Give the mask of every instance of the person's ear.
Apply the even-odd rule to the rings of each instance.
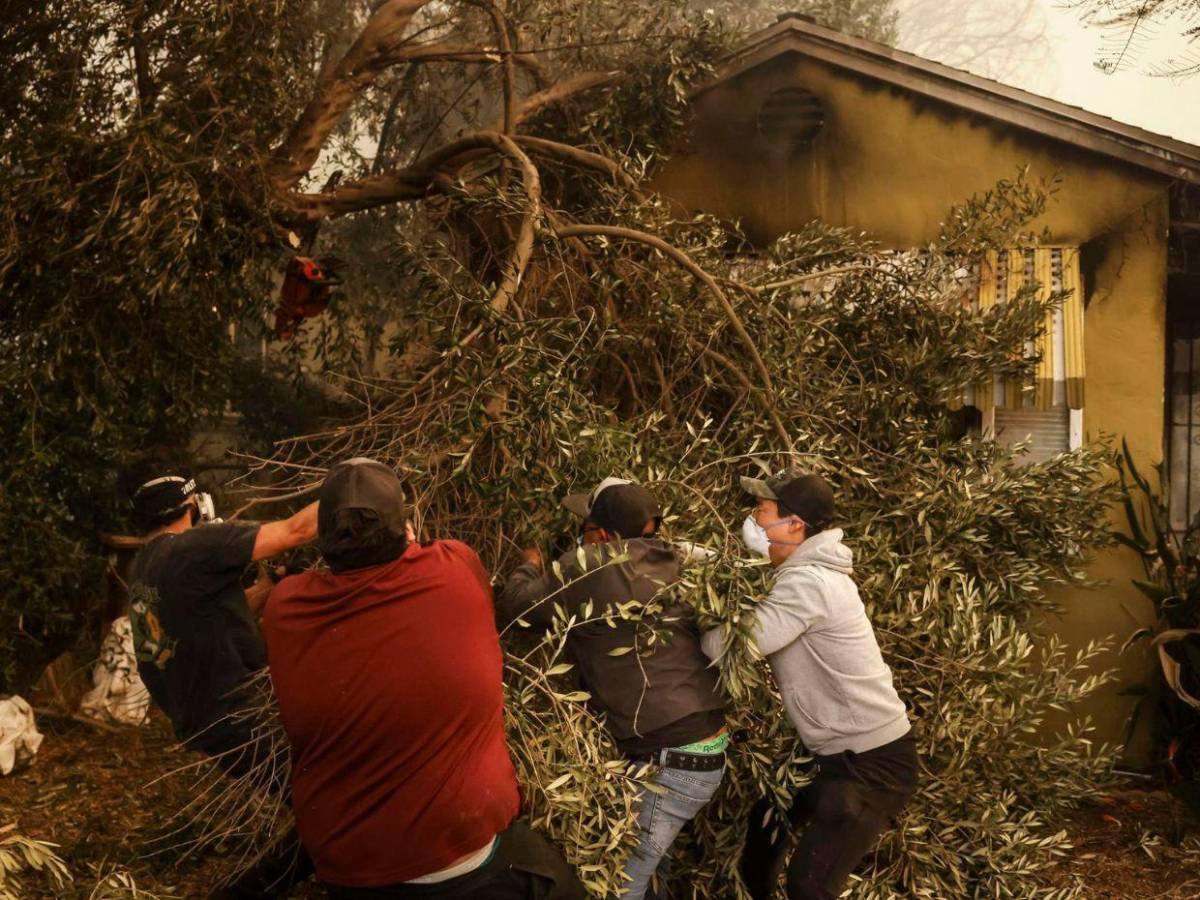
[[[411,543],[416,543],[416,535],[411,520],[406,520],[405,527],[405,533],[407,541]]]
[[[789,533],[794,535],[800,532],[806,532],[806,525],[802,520],[794,519],[789,522]]]

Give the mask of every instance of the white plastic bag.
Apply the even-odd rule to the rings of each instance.
[[[101,647],[100,656],[93,671],[93,689],[82,698],[79,709],[82,714],[98,720],[139,726],[146,721],[150,700],[148,692],[139,676],[134,650],[132,626],[128,616],[115,619]]]
[[[20,695],[14,695],[5,699],[0,699],[0,775],[8,775],[16,768],[32,762],[43,740],[43,736],[37,731],[32,708]]]

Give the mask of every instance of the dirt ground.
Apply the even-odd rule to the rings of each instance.
[[[229,866],[232,858],[212,851],[197,859],[171,847],[175,840],[161,840],[175,825],[170,818],[189,801],[195,780],[190,774],[169,774],[203,758],[179,748],[164,717],[157,713],[144,728],[113,727],[104,729],[66,719],[39,716],[38,726],[45,738],[34,765],[0,780],[0,826],[15,823],[20,834],[60,845],[57,852],[72,870],[75,881],[69,889],[55,889],[32,874],[24,878],[30,900],[49,898],[75,900],[89,897],[98,879],[112,871],[125,871],[132,875],[138,888],[153,897],[204,898]],[[296,898],[324,896],[312,885],[295,892]],[[158,848],[149,856],[146,848]]]
[[[70,900],[87,899],[100,875],[116,870],[128,871],[141,889],[159,897],[203,898],[230,860],[217,852],[193,859],[169,850],[154,856],[145,856],[145,848],[162,833],[171,815],[188,801],[191,780],[180,775],[151,783],[199,757],[178,749],[161,716],[143,729],[100,730],[71,720],[42,717],[38,723],[46,738],[34,766],[0,780],[0,827],[15,822],[21,834],[60,844],[60,854],[74,872],[75,884],[66,890],[53,890],[33,876],[25,879],[31,900],[54,897]],[[1166,793],[1130,786],[1113,793],[1104,804],[1075,811],[1062,823],[1077,849],[1045,874],[1049,886],[1079,885],[1088,900],[1108,898],[1200,898],[1200,824]],[[312,899],[323,894],[310,884],[293,895]]]
[[[1200,821],[1166,791],[1149,789],[1137,783],[1113,792],[1103,804],[1086,806],[1070,814],[1061,825],[1068,833],[1076,849],[1048,873],[1048,883],[1057,886],[1080,885],[1087,900],[1124,900],[1130,898],[1165,900],[1200,897]]]

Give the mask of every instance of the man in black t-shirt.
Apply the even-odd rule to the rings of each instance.
[[[197,494],[195,481],[173,474],[143,480],[132,493],[134,513],[146,539],[130,567],[130,613],[139,672],[155,703],[170,717],[176,736],[188,746],[207,754],[219,768],[234,778],[253,773],[263,789],[282,793],[287,787],[276,780],[276,766],[265,763],[272,750],[267,741],[256,739],[254,717],[235,715],[248,706],[247,678],[267,666],[266,651],[256,620],[271,588],[265,577],[245,591],[240,582],[247,565],[316,540],[318,503],[309,505],[290,518],[260,525],[201,524],[201,505],[206,496]],[[259,898],[288,895],[290,886],[312,870],[293,832],[276,843],[236,883],[210,894],[210,898]]]
[[[133,492],[133,505],[139,525],[146,531],[145,542],[132,563],[129,593],[136,655],[140,674],[155,703],[169,716],[178,739],[205,753],[230,774],[243,774],[253,761],[252,755],[239,751],[251,742],[251,723],[228,718],[247,703],[245,684],[250,675],[266,666],[266,652],[255,618],[270,589],[262,580],[247,591],[241,587],[242,574],[252,561],[262,560],[316,539],[318,506],[315,502],[290,518],[261,525],[201,524],[195,482],[173,474],[147,480]]]

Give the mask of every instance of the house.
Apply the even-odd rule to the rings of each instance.
[[[965,400],[978,409],[984,432],[1006,442],[1033,438],[1033,456],[1046,456],[1102,435],[1125,437],[1143,471],[1167,458],[1173,524],[1181,528],[1200,511],[1200,336],[1200,148],[830,29],[793,14],[754,36],[693,99],[694,122],[688,142],[656,178],[656,188],[683,207],[738,220],[753,240],[767,242],[814,219],[864,230],[890,248],[916,248],[935,239],[948,208],[1027,167],[1032,178],[1060,178],[1054,201],[1032,227],[1050,240],[989,257],[981,266],[977,302],[1001,302],[1030,277],[1049,288],[1077,288],[1047,327],[1036,390],[1022,392],[1019,385],[976,385]],[[1129,583],[1144,573],[1131,551],[1117,548],[1096,559],[1091,574],[1109,581],[1099,592],[1063,592],[1064,618],[1052,625],[1074,645],[1116,635],[1119,641],[1150,614],[1149,604]],[[1104,741],[1120,741],[1132,703],[1117,684],[1078,712],[1092,716]],[[1124,685],[1142,681],[1147,673],[1145,656],[1114,651],[1104,661],[1118,668]],[[1148,745],[1143,734],[1127,748],[1132,762],[1147,762]]]

